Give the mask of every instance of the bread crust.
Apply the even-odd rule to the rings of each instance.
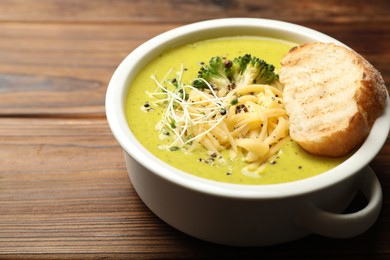
[[[292,48],[281,61],[280,81],[284,86],[283,94],[287,112],[290,118],[290,135],[303,149],[313,154],[331,157],[343,156],[349,153],[363,142],[368,135],[375,120],[383,113],[388,95],[384,81],[380,73],[363,57],[351,49],[331,43],[321,43],[317,42],[306,44]],[[325,99],[321,94],[312,95],[308,97],[297,93],[303,89],[318,93],[324,93],[333,91],[335,81],[339,84],[344,80],[341,76],[348,77],[345,88],[339,92],[353,93],[345,98],[339,98],[329,99],[333,94],[326,97],[328,102],[322,102],[321,117],[308,109],[308,103],[319,102]],[[345,76],[341,73],[336,79],[329,77],[323,77],[324,71],[331,70],[329,66],[350,66]],[[330,123],[324,123],[317,127],[311,127],[311,121],[334,117],[335,113],[343,110],[352,112],[346,114],[340,119]],[[341,58],[339,63],[330,64],[327,56],[336,55]],[[315,81],[321,78],[321,82]]]

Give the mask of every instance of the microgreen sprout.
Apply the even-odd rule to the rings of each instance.
[[[175,149],[177,146],[189,144],[205,135],[211,131],[223,120],[227,113],[224,103],[225,98],[218,97],[211,85],[201,77],[197,80],[204,82],[206,89],[200,89],[188,84],[183,84],[182,77],[184,70],[183,65],[180,71],[176,74],[175,80],[167,80],[169,75],[168,73],[161,82],[153,74],[152,78],[158,87],[156,91],[152,93],[148,93],[150,97],[157,97],[156,105],[162,105],[166,106],[165,112],[162,117],[160,131],[167,129],[175,134],[175,139],[168,147],[169,150]],[[194,126],[203,124],[213,125],[208,130],[196,135],[190,130]],[[201,98],[194,100],[189,100],[189,95],[190,91]]]

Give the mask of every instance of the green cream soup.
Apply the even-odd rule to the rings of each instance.
[[[294,141],[288,141],[281,149],[278,154],[267,161],[260,174],[249,174],[243,170],[247,164],[239,156],[232,161],[226,152],[222,152],[223,160],[218,156],[213,158],[205,149],[200,149],[190,152],[183,151],[182,149],[171,151],[159,148],[172,142],[172,138],[163,138],[155,127],[162,118],[164,111],[164,106],[156,106],[152,104],[157,100],[150,97],[147,92],[156,92],[156,83],[150,78],[153,74],[158,79],[163,79],[169,70],[174,71],[170,77],[174,77],[174,72],[182,70],[180,66],[184,66],[184,72],[181,81],[190,84],[197,76],[198,71],[202,63],[206,63],[214,56],[221,56],[230,59],[249,53],[254,56],[258,57],[275,66],[278,73],[281,59],[295,43],[266,38],[248,37],[234,37],[230,38],[220,38],[188,44],[162,53],[144,68],[134,80],[129,88],[126,104],[127,121],[131,130],[141,144],[157,157],[169,164],[179,169],[194,175],[223,182],[241,184],[271,184],[295,181],[317,175],[330,169],[341,163],[346,158],[327,158],[310,155],[304,151]]]

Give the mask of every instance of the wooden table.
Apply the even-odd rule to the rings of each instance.
[[[227,17],[256,17],[276,19],[297,23],[321,31],[342,41],[363,55],[381,71],[386,82],[390,85],[390,1],[338,0],[325,1],[219,0],[190,1],[180,0],[132,0],[61,1],[57,0],[0,0],[0,259],[109,259],[194,258],[231,257],[236,259],[261,257],[359,259],[390,259],[390,140],[371,164],[382,184],[384,199],[383,209],[377,223],[365,234],[352,239],[336,240],[313,235],[298,241],[282,245],[260,248],[238,248],[221,246],[201,241],[183,234],[164,223],[148,210],[133,189],[126,172],[122,150],[111,134],[105,116],[104,99],[107,85],[113,72],[122,59],[136,47],[157,34],[184,24],[207,19]]]

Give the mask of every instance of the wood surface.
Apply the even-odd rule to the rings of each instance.
[[[132,0],[99,0],[91,1],[69,0],[0,0],[0,259],[173,259],[230,258],[237,259],[282,257],[286,259],[390,259],[390,143],[389,139],[371,165],[382,184],[384,200],[381,214],[376,224],[363,235],[350,239],[335,240],[314,235],[288,244],[257,248],[239,248],[216,245],[192,238],[170,227],[149,211],[136,194],[127,175],[122,151],[112,135],[105,118],[104,98],[108,82],[116,67],[134,48],[158,34],[181,25],[208,19],[228,17],[254,17],[284,20],[313,28],[340,40],[366,57],[382,74],[386,83],[390,87],[390,1],[338,0],[325,1],[219,0]],[[358,208],[364,199],[358,198],[355,202]]]

